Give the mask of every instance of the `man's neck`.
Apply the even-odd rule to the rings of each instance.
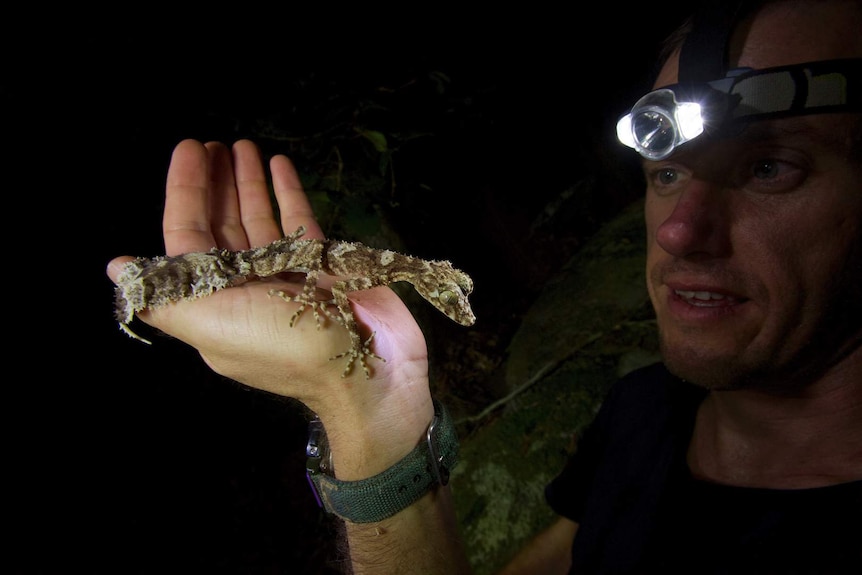
[[[826,486],[862,479],[862,349],[858,349],[823,377],[792,396],[781,395],[752,390],[712,391],[700,406],[688,454],[688,464],[695,477],[714,482],[742,486],[781,489],[796,489]]]

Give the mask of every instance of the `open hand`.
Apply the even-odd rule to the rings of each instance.
[[[328,320],[319,331],[312,315],[307,312],[291,328],[290,321],[298,305],[270,295],[271,290],[300,294],[304,280],[304,274],[285,274],[263,281],[252,281],[194,301],[185,301],[137,314],[141,320],[196,348],[212,370],[249,386],[300,400],[319,414],[337,413],[342,418],[365,417],[390,397],[408,395],[410,403],[418,402],[419,412],[427,411],[427,351],[421,331],[399,297],[387,287],[350,293],[351,304],[365,339],[374,331],[373,351],[387,361],[369,358],[373,377],[367,382],[361,370],[343,379],[344,361],[329,359],[349,349],[350,342],[344,327]],[[222,144],[185,140],[175,147],[168,173],[163,227],[166,255],[209,251],[213,246],[234,251],[265,245],[304,225],[307,238],[323,238],[292,163],[284,156],[274,156],[269,164],[280,221],[276,220],[262,160],[256,145],[248,140],[237,141],[231,150]],[[115,282],[121,266],[132,257],[115,258],[108,266],[108,274]],[[331,278],[321,277],[319,286],[331,285]]]

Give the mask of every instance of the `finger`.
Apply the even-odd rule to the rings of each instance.
[[[210,184],[210,201],[211,217],[210,226],[218,246],[233,250],[240,250],[249,248],[249,242],[241,221],[239,201],[231,152],[225,145],[219,142],[209,142],[205,144],[208,153],[211,179]]]
[[[118,276],[122,271],[126,263],[134,260],[134,258],[127,256],[119,256],[121,257],[114,258],[109,262],[106,268],[106,273],[111,281],[116,284]]]
[[[249,140],[240,140],[233,145],[233,161],[241,220],[247,237],[251,246],[262,246],[279,239],[282,235],[276,219],[262,160],[257,146]]]
[[[303,190],[299,177],[293,164],[286,156],[278,155],[272,158],[270,162],[274,192],[280,213],[281,226],[286,234],[290,234],[301,225],[305,226],[307,230],[305,237],[322,239],[324,235],[316,220],[307,196]]]
[[[217,244],[210,228],[209,181],[209,166],[207,149],[200,143],[194,140],[184,140],[175,147],[167,174],[165,206],[163,218],[163,232],[167,256],[197,251],[206,251]]]

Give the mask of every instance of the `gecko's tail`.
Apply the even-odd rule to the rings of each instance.
[[[118,322],[119,327],[121,331],[125,332],[130,338],[136,339],[146,344],[151,345],[152,343],[151,341],[144,338],[140,336],[133,331],[131,329],[127,324],[122,322]]]
[[[114,315],[120,329],[130,337],[151,345],[152,342],[138,335],[129,327],[129,323],[134,319],[134,308],[125,296],[125,291],[118,285],[115,289],[115,300]]]

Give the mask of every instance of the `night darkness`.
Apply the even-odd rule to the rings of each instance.
[[[644,90],[657,44],[675,20],[671,6],[663,4],[661,16],[644,7],[607,6],[575,19],[564,8],[546,13],[471,14],[420,7],[359,18],[244,11],[220,16],[219,23],[174,23],[169,27],[145,26],[129,15],[103,26],[68,26],[59,34],[35,26],[25,43],[3,40],[7,71],[0,93],[7,128],[7,220],[17,226],[7,240],[17,262],[7,273],[7,327],[14,369],[7,377],[7,522],[12,573],[259,573],[337,573],[330,521],[318,512],[304,479],[305,413],[299,404],[243,388],[210,372],[191,349],[164,337],[145,347],[121,335],[112,316],[113,288],[103,269],[115,255],[158,255],[164,179],[173,146],[183,138],[231,140],[252,136],[266,153],[290,153],[303,170],[302,149],[258,136],[255,120],[276,119],[295,133],[312,133],[323,125],[320,102],[339,96],[404,94],[381,120],[394,133],[400,122],[434,136],[396,155],[402,191],[434,189],[428,198],[405,200],[387,216],[415,254],[452,260],[475,278],[477,314],[514,320],[536,287],[519,272],[532,254],[520,245],[521,232],[551,199],[589,175],[631,168],[614,155],[611,129],[618,114]],[[583,221],[599,224],[638,193],[623,189]],[[486,286],[514,283],[521,294],[507,310]],[[546,266],[560,266],[580,240],[576,236],[566,253],[552,252]],[[437,97],[428,82],[445,77],[445,95]]]

